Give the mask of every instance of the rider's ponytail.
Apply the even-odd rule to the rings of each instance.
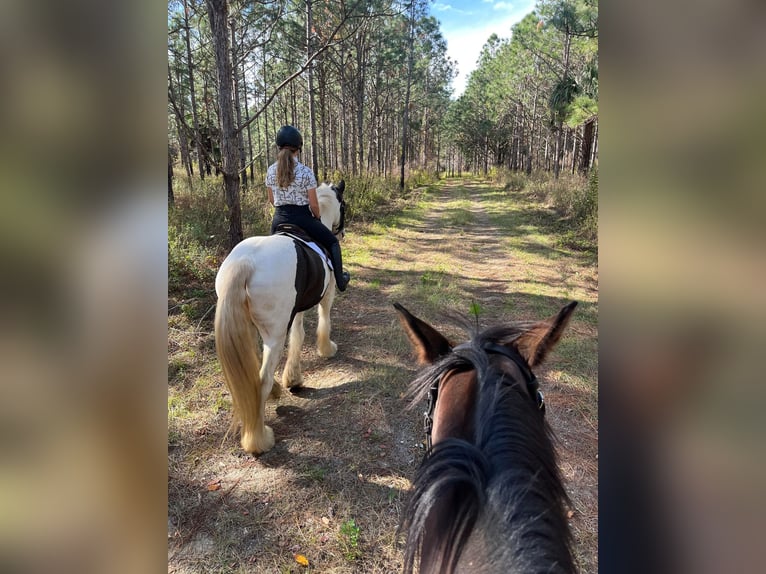
[[[295,178],[295,168],[294,149],[287,147],[283,147],[279,149],[277,160],[277,184],[280,188],[284,189],[288,188]]]

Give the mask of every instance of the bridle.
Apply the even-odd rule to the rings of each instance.
[[[535,402],[536,407],[544,416],[545,412],[544,394],[539,390],[539,382],[523,357],[514,348],[504,346],[491,342],[485,342],[480,348],[487,354],[496,354],[504,356],[514,362],[519,368],[524,376],[529,394]],[[430,450],[432,446],[433,417],[438,396],[440,378],[438,378],[430,385],[428,393],[428,404],[427,409],[424,413],[424,426],[427,442],[427,449]],[[470,343],[465,343],[453,348],[452,352],[473,348]]]
[[[338,194],[337,190],[333,187],[334,192],[335,190],[336,198],[339,203],[340,218],[338,224],[333,226],[332,232],[336,237],[339,235],[343,237],[345,233],[345,218],[346,204],[344,200]]]

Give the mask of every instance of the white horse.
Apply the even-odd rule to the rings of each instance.
[[[303,384],[300,358],[304,337],[303,312],[318,304],[317,346],[320,357],[333,357],[338,347],[330,338],[330,313],[335,294],[335,279],[327,261],[302,242],[290,236],[277,234],[247,238],[239,243],[224,260],[216,276],[215,288],[218,298],[215,321],[216,349],[233,403],[233,418],[229,431],[241,422],[241,446],[246,452],[257,454],[267,451],[275,445],[273,430],[264,423],[266,398],[279,398],[282,389],[274,377],[289,329],[290,334],[287,359],[282,378],[287,387],[297,387]],[[317,190],[322,223],[342,238],[345,210],[343,195],[346,182],[342,181],[338,185],[322,184]],[[263,341],[263,353],[258,342],[258,333]]]

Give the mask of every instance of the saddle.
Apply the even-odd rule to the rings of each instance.
[[[274,235],[285,235],[300,242],[317,253],[324,261],[328,266],[333,271],[332,259],[328,250],[314,239],[303,229],[296,225],[288,223],[284,223],[277,225]]]

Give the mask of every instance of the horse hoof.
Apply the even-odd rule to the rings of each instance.
[[[272,428],[264,424],[263,431],[260,437],[258,437],[248,433],[244,433],[241,438],[241,447],[247,452],[256,455],[264,453],[273,448],[275,441],[274,434]]]
[[[335,356],[337,352],[337,344],[331,340],[329,346],[330,347],[318,349],[318,353],[321,357],[326,358],[330,358]]]
[[[302,386],[304,382],[302,376],[291,380],[287,381],[286,385],[288,389],[292,391],[295,388],[303,387]]]
[[[269,397],[271,399],[276,400],[280,398],[282,394],[282,388],[280,384],[276,382],[275,381],[270,392]]]

